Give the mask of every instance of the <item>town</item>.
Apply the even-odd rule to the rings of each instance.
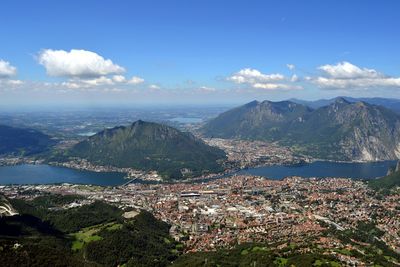
[[[400,252],[400,212],[399,208],[400,194],[393,194],[382,198],[368,187],[366,182],[342,178],[327,178],[323,179],[311,178],[289,177],[283,180],[270,180],[255,176],[234,175],[223,179],[213,179],[207,182],[189,183],[154,184],[132,183],[117,187],[108,187],[66,184],[56,185],[5,185],[0,188],[8,198],[23,198],[28,200],[44,194],[82,195],[86,198],[60,208],[66,209],[88,204],[96,200],[106,201],[128,211],[126,217],[133,216],[140,210],[151,211],[157,218],[171,224],[170,233],[176,240],[185,243],[185,252],[207,251],[223,248],[232,248],[237,244],[253,242],[273,244],[281,249],[287,246],[295,246],[303,253],[312,251],[311,242],[335,255],[342,261],[357,266],[366,264],[351,255],[350,251],[357,251],[363,254],[368,247],[368,243],[358,242],[347,243],[334,235],[326,235],[327,231],[343,232],[356,229],[362,225],[369,225],[374,219],[376,228],[383,234],[372,237],[384,243],[396,252]],[[398,264],[394,258],[393,263]]]
[[[208,145],[217,147],[225,151],[227,155],[227,165],[229,166],[241,168],[254,167],[270,165],[291,165],[300,164],[312,161],[312,158],[304,155],[296,154],[291,148],[276,144],[278,143],[253,140],[225,139],[219,138],[202,138]]]

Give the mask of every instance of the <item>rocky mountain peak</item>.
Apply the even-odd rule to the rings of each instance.
[[[344,97],[337,97],[334,102],[334,104],[350,104],[349,100],[348,102]]]

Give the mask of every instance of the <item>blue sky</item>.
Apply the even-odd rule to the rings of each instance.
[[[53,102],[83,103],[92,102],[129,103],[186,102],[190,103],[245,102],[252,99],[265,99],[278,100],[294,97],[308,99],[326,98],[339,95],[400,97],[400,34],[399,1],[329,1],[237,1],[150,1],[32,1],[4,0],[1,5],[0,28],[0,102],[17,104]],[[100,70],[92,69],[100,65],[104,67]],[[113,66],[105,64],[111,59]],[[99,57],[93,60],[93,52]],[[88,77],[87,69],[92,71]]]

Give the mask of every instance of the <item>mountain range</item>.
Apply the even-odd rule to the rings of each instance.
[[[203,173],[221,171],[222,168],[218,161],[225,158],[225,153],[221,150],[217,148],[209,146],[202,141],[191,134],[182,132],[174,128],[164,125],[139,120],[128,126],[117,127],[100,132],[77,144],[68,151],[68,156],[76,157],[86,159],[95,164],[134,168],[142,170],[156,170],[160,174],[166,178],[182,178],[183,174],[189,177],[200,175]]]
[[[400,116],[393,111],[381,106],[369,104],[361,101],[357,102],[351,102],[343,98],[338,98],[330,104],[314,109],[308,106],[290,101],[273,102],[267,101],[260,102],[254,101],[228,111],[209,121],[199,130],[206,136],[211,137],[249,139],[272,141],[291,146],[297,151],[320,159],[350,161],[368,161],[398,159],[400,155]]]
[[[346,100],[346,101],[355,103],[356,102],[364,102],[370,104],[383,106],[384,107],[390,109],[399,114],[400,114],[400,99],[384,98],[375,97],[373,98],[361,98],[345,97],[347,96],[341,97],[339,97],[341,96],[329,99],[321,99],[313,101],[302,100],[294,98],[290,99],[289,100],[289,101],[308,106],[314,109],[329,105],[336,101],[337,99],[341,98]]]
[[[0,125],[0,155],[10,154],[17,155],[30,155],[42,152],[48,149],[56,143],[51,137],[43,133],[36,130],[31,129],[17,128],[9,126]]]

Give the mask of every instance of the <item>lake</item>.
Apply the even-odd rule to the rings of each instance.
[[[202,118],[190,117],[177,117],[170,119],[170,121],[186,124],[195,123],[199,123],[203,121],[203,119]]]
[[[0,184],[41,184],[64,183],[89,184],[107,186],[114,186],[123,184],[128,181],[124,177],[124,173],[101,173],[71,169],[60,167],[44,165],[17,165],[15,166],[8,166],[0,167]],[[312,163],[296,166],[267,166],[242,170],[237,174],[247,174],[263,176],[270,179],[282,179],[288,176],[315,177],[341,177],[370,179],[386,175],[388,168],[395,165],[396,161],[391,161],[367,163],[342,163],[317,161]]]
[[[61,183],[84,184],[90,184],[108,186],[120,185],[129,180],[124,179],[125,173],[115,173],[111,172],[107,173],[101,173],[88,171],[84,171],[54,166],[44,165],[17,165],[15,166],[8,166],[0,167],[0,184],[46,184]]]
[[[371,162],[369,163],[344,163],[321,161],[317,161],[313,163],[295,166],[269,166],[254,168],[250,168],[246,170],[242,170],[237,174],[247,174],[263,176],[272,179],[282,179],[288,176],[313,177],[317,177],[321,178],[328,177],[341,177],[359,179],[372,179],[377,177],[381,177],[386,175],[389,168],[396,165],[396,161]]]

